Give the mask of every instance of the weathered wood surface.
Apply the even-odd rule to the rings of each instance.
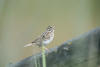
[[[99,57],[100,59],[100,28],[96,28],[98,29],[93,30],[82,35],[66,42],[62,44],[61,45],[54,48],[51,48],[49,53],[48,51],[46,54],[47,67],[99,67],[100,61]],[[39,67],[40,64],[40,67],[42,67],[41,56],[41,54],[37,54],[35,55],[34,55],[24,59],[23,60],[16,63],[11,64],[8,66],[13,67],[35,67],[35,60],[34,56],[35,58],[36,56],[39,61],[38,67]]]

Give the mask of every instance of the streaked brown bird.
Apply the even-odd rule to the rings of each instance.
[[[52,43],[52,41],[54,38],[54,27],[56,26],[48,26],[45,32],[44,32],[38,37],[33,41],[30,43],[24,46],[25,47],[36,45],[40,47],[43,45],[45,45],[45,46],[49,44],[51,41]],[[48,50],[46,47],[44,48]]]

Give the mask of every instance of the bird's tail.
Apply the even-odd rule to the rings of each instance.
[[[30,44],[26,44],[24,47],[32,46],[33,44],[34,43],[28,43]]]

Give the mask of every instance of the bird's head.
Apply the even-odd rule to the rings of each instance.
[[[55,26],[48,26],[47,29],[47,31],[52,32],[54,31]]]

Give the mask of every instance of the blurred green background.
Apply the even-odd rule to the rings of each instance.
[[[55,25],[55,37],[53,41],[49,46],[48,44],[48,48],[51,48],[64,42],[80,35],[90,30],[100,26],[100,0],[0,0],[0,67],[5,67],[8,63],[12,62],[14,63],[23,59],[26,57],[30,56],[34,53],[36,53],[41,50],[38,48],[29,47],[25,48],[23,46],[33,40],[43,32],[44,32],[46,27],[49,25]],[[36,51],[33,51],[34,50]]]

